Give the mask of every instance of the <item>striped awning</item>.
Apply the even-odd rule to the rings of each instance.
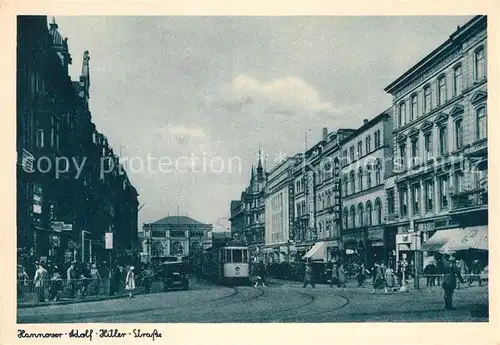
[[[439,230],[434,233],[425,243],[423,243],[421,247],[422,251],[437,252],[447,243],[458,234],[459,229],[447,229],[445,230]]]
[[[466,228],[458,229],[457,234],[444,245],[442,247],[439,251],[442,252],[449,252],[467,250],[473,249],[480,250],[488,250],[488,225],[482,226],[468,227]]]

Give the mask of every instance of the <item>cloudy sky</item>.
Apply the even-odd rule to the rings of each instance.
[[[145,205],[139,213],[140,223],[154,221],[170,214],[175,215],[179,204],[180,213],[204,222],[217,223],[219,218],[228,217],[230,200],[237,198],[248,183],[251,165],[257,162],[259,143],[266,158],[266,167],[271,168],[281,157],[303,151],[307,131],[309,148],[319,139],[322,126],[330,131],[340,128],[358,128],[365,118],[372,118],[390,106],[392,100],[382,89],[448,37],[458,26],[464,24],[470,17],[232,17],[79,17],[56,17],[61,34],[68,39],[73,61],[70,72],[74,81],[80,76],[83,51],[90,51],[91,91],[91,111],[98,130],[106,135],[114,149],[127,159],[130,178],[140,194],[140,203]]]

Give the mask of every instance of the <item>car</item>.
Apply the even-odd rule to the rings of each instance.
[[[189,284],[188,271],[186,262],[179,261],[171,262],[166,261],[161,264],[161,277],[163,285],[163,290],[167,291],[171,289],[180,288],[184,290],[189,290]]]

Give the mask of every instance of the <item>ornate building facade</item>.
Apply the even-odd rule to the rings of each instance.
[[[386,190],[393,206],[390,210],[390,223],[398,228],[398,256],[404,252],[410,256],[410,260],[434,238],[440,237],[440,231],[454,228],[458,231],[448,231],[446,236],[460,233],[458,229],[476,226],[476,232],[487,232],[488,197],[487,184],[487,73],[487,16],[477,16],[463,26],[458,28],[446,41],[384,89],[393,96],[394,118],[395,129],[393,133],[395,165],[394,187]],[[419,267],[434,254],[430,250],[424,254],[424,260],[419,257],[414,260]]]

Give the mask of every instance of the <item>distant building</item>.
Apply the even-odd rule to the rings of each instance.
[[[206,239],[207,235],[212,229],[212,225],[199,222],[187,216],[168,216],[155,222],[143,225],[143,238],[148,246],[147,250],[149,258],[168,256],[192,256],[202,251],[203,243]]]

